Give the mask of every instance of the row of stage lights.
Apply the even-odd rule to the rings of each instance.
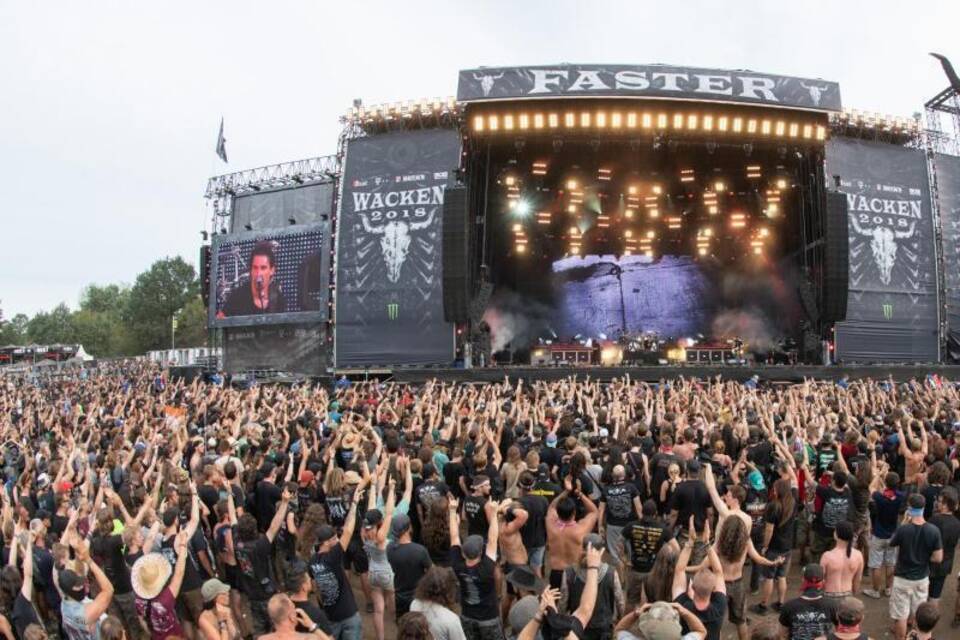
[[[831,114],[831,122],[838,125],[859,127],[881,131],[897,131],[914,134],[920,132],[922,128],[919,118],[910,118],[900,117],[854,109],[845,109],[840,112]]]
[[[470,118],[471,131],[478,134],[488,133],[492,134],[534,130],[622,130],[681,131],[741,135],[752,135],[783,139],[826,140],[827,126],[814,122],[802,122],[777,119],[679,112],[671,113],[662,112],[614,111],[602,111],[572,111],[540,113],[500,113],[478,114]]]
[[[416,115],[420,116],[455,114],[459,113],[459,107],[455,97],[448,97],[444,99],[438,98],[429,99],[423,98],[418,101],[410,100],[403,102],[386,103],[367,107],[361,104],[354,105],[346,114],[347,121],[368,123],[380,120],[391,121],[389,120],[411,118]]]
[[[645,208],[651,224],[660,217],[660,198],[664,191],[659,184],[646,185],[645,189],[636,184],[628,185],[624,200],[623,218],[630,225],[635,218],[635,211],[641,207]],[[623,231],[624,255],[644,255],[652,258],[654,254],[653,244],[658,235],[654,229],[639,231],[628,228]],[[533,212],[530,203],[522,199],[519,180],[514,175],[506,175],[503,180],[506,190],[508,208],[515,218],[525,219]],[[775,219],[780,213],[782,192],[790,187],[790,183],[785,177],[777,177],[770,182],[764,194],[766,200],[763,215],[768,219]],[[707,186],[702,195],[704,207],[711,218],[720,212],[719,198],[726,193],[727,185],[722,179],[717,179]],[[584,192],[577,178],[569,178],[564,182],[567,214],[576,215],[581,210],[584,200]],[[698,256],[710,256],[717,237],[713,226],[707,225],[697,230],[696,247]],[[752,254],[762,257],[771,232],[767,226],[757,226],[751,232],[748,242]],[[522,222],[514,222],[512,226],[515,254],[522,255],[528,252],[529,238]],[[584,231],[575,224],[569,227],[567,254],[575,256],[582,253]],[[750,222],[746,213],[734,211],[729,214],[729,226],[732,232],[745,231]],[[667,215],[664,220],[667,231],[679,231],[683,226],[684,218],[679,215]],[[554,220],[552,211],[538,211],[536,215],[536,225],[550,226]],[[610,228],[611,216],[602,212],[597,214],[596,223],[597,228]],[[748,178],[761,178],[763,169],[760,165],[747,165],[746,169]],[[695,178],[693,170],[682,169],[680,181],[691,181]],[[534,168],[546,172],[546,163],[536,162]],[[601,168],[600,176],[606,175]]]

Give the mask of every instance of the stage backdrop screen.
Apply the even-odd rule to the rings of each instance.
[[[849,244],[849,290],[846,322],[836,324],[836,356],[844,362],[936,362],[939,355],[935,244],[925,156],[921,151],[875,142],[836,138],[828,143],[826,151],[827,179],[839,176],[841,190],[847,197]]]
[[[938,154],[934,159],[937,177],[938,203],[942,224],[944,253],[948,340],[947,348],[950,359],[954,361],[960,360],[960,157]]]
[[[232,232],[243,231],[249,223],[254,230],[260,230],[287,227],[291,218],[299,225],[305,225],[320,221],[324,215],[329,217],[332,212],[335,183],[331,181],[294,188],[285,188],[269,191],[262,191],[238,196],[233,199],[231,220]]]
[[[216,327],[253,325],[326,320],[328,308],[329,252],[326,241],[328,223],[305,226],[291,226],[285,229],[213,236],[210,323]]]
[[[322,375],[328,366],[328,352],[323,323],[233,327],[224,330],[224,368],[229,374],[259,369],[269,369],[306,375]]]
[[[340,210],[338,220],[335,355],[337,367],[380,365],[449,364],[454,356],[453,326],[444,321],[442,303],[441,223],[445,189],[454,183],[454,170],[458,164],[459,140],[456,130],[423,130],[376,135],[348,142]]]

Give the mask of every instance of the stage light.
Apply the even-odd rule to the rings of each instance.
[[[623,361],[623,350],[618,346],[608,346],[601,349],[600,356],[600,361],[602,365],[616,365]]]
[[[516,181],[515,177],[511,175],[509,175],[505,177],[505,183],[507,186],[511,186],[515,185]]]
[[[775,203],[769,203],[767,207],[766,214],[767,212],[768,217],[772,217],[776,216],[779,212],[779,205]]]
[[[611,114],[611,128],[620,128],[622,125],[622,116],[619,112],[615,112]]]
[[[757,120],[752,118],[747,121],[747,132],[754,135],[757,131]]]
[[[697,114],[688,114],[687,119],[687,129],[692,130],[696,130],[698,127],[698,118]]]
[[[681,175],[680,180],[682,182],[692,182],[695,178],[693,169],[684,169],[680,171]]]
[[[651,230],[648,230],[646,234],[646,238],[649,239],[654,239],[656,236],[655,231]]]
[[[718,193],[725,191],[726,186],[724,182],[722,181],[716,181],[714,184],[714,191]]]
[[[634,215],[634,211],[631,209],[625,209],[624,214],[625,218],[630,219],[632,219]]]
[[[630,239],[628,238],[632,238],[633,234],[632,230],[628,229],[624,231],[624,237]]]
[[[701,248],[698,248],[698,254],[701,256],[706,256],[707,254],[707,248],[703,247],[699,247]]]
[[[717,122],[717,127],[720,132],[726,132],[728,127],[728,116],[719,116]]]
[[[653,185],[652,190],[653,194],[660,195],[662,192],[662,187],[659,185]]]
[[[547,117],[547,123],[550,128],[557,128],[559,125],[559,117],[557,113],[550,113]]]
[[[673,119],[673,128],[678,129],[682,129],[684,124],[684,117],[682,113],[675,113]]]
[[[777,188],[781,190],[786,189],[787,185],[787,181],[785,179],[781,178],[776,181],[776,184]]]
[[[568,179],[566,183],[566,188],[569,190],[573,190],[577,188],[578,184],[576,180],[572,179]]]
[[[824,140],[826,137],[826,128],[822,125],[816,125],[816,140]]]
[[[512,229],[515,233],[518,232],[522,231],[522,225],[518,223],[514,223],[516,224],[513,224]]]
[[[612,174],[610,168],[600,168],[598,171],[598,180],[605,181],[610,181],[612,178]]]
[[[569,233],[571,237],[576,236],[579,234],[579,228],[575,226],[571,226],[569,230]]]
[[[473,121],[474,125],[474,130],[479,132],[484,130],[484,116],[475,116]]]
[[[775,128],[775,136],[781,136],[785,135],[786,130],[786,126],[785,122],[781,121],[777,121]]]
[[[638,190],[637,186],[635,185],[630,185],[628,188],[628,194],[633,195],[637,194]]]
[[[754,247],[753,252],[756,255],[762,255],[762,247]]]
[[[651,113],[643,113],[642,115],[641,122],[642,128],[647,129],[651,128],[653,121]]]
[[[580,115],[580,126],[588,129],[591,125],[591,114],[588,112],[582,112]]]
[[[799,127],[798,123],[791,123],[789,126],[789,137],[794,138],[798,136],[799,131]]]
[[[743,128],[743,119],[740,117],[734,117],[732,123],[732,131],[735,133],[740,133]]]
[[[491,131],[495,131],[499,129],[499,117],[496,115],[490,115],[488,119],[488,127]]]
[[[596,114],[596,126],[599,128],[605,128],[607,123],[607,118],[606,113],[601,111]]]
[[[564,123],[565,127],[570,128],[575,127],[576,123],[576,118],[575,114],[571,112],[567,112],[564,117]]]
[[[666,129],[668,122],[668,118],[666,113],[660,113],[657,117],[657,128],[662,129]]]
[[[504,130],[512,130],[514,127],[514,119],[512,115],[508,114],[503,116],[503,120]]]
[[[705,131],[712,131],[714,122],[712,115],[704,115],[702,124]]]
[[[580,251],[580,247],[576,245],[570,247],[570,253],[573,255],[579,255]]]
[[[518,122],[520,130],[525,130],[529,128],[529,115],[525,114],[520,114],[518,118]]]
[[[657,218],[659,215],[659,210],[656,208],[650,208],[649,210],[648,208],[648,213],[651,218]]]
[[[627,116],[627,128],[635,128],[637,124],[637,117],[635,112],[629,112]]]
[[[523,244],[517,244],[516,243],[515,248],[516,253],[524,253],[527,247]]]
[[[769,229],[765,228],[760,228],[759,233],[760,237],[768,237],[769,235]]]

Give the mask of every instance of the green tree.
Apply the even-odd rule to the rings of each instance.
[[[61,303],[49,312],[39,312],[27,323],[27,332],[29,341],[36,344],[45,345],[61,343],[66,344],[75,343],[75,337],[71,311],[65,303]]]
[[[131,290],[127,286],[112,284],[103,286],[92,284],[84,288],[80,297],[80,310],[111,314],[118,318],[124,317],[128,310]]]
[[[26,343],[27,337],[27,327],[29,323],[29,317],[25,314],[21,313],[8,320],[4,321],[0,321],[0,346],[15,345],[22,345]]]
[[[176,335],[176,347],[207,347],[208,336],[207,323],[207,310],[200,296],[198,295],[186,304],[178,315],[178,323]]]
[[[194,268],[180,257],[162,259],[154,263],[149,269],[138,276],[129,294],[129,315],[136,354],[155,349],[169,348],[171,342],[172,316],[199,295],[199,283]]]

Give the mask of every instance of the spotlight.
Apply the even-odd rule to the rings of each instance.
[[[526,217],[530,214],[531,210],[531,206],[529,202],[525,200],[516,200],[513,209],[513,214],[517,217]]]
[[[293,226],[297,224],[297,222],[295,218],[291,217],[287,219],[289,220],[288,221],[289,225]]]
[[[253,225],[250,223],[248,223],[244,225],[245,230],[250,231],[254,230],[253,229]]]
[[[787,181],[785,179],[781,178],[776,181],[776,185],[778,189],[782,189],[780,190],[786,189],[787,185]]]
[[[577,188],[578,184],[576,180],[574,179],[570,179],[566,182],[566,186],[568,190],[573,190]]]

